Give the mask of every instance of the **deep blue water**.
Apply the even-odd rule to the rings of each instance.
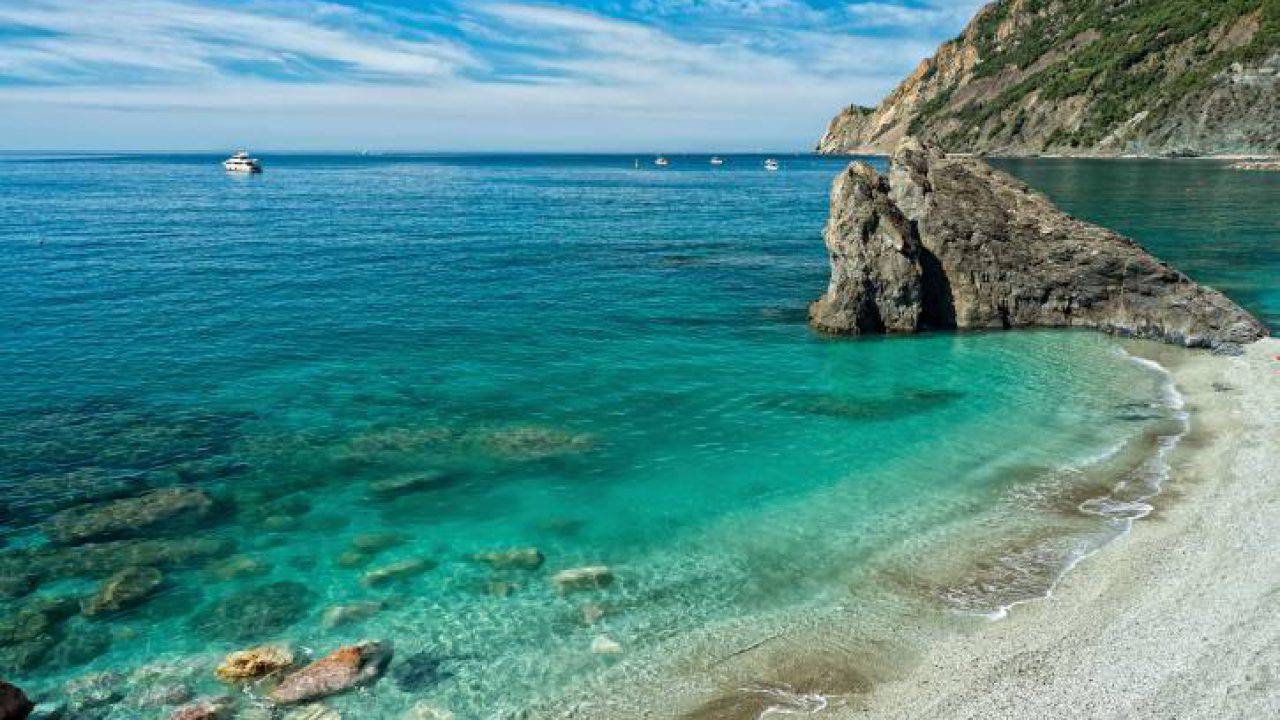
[[[266,156],[263,176],[228,177],[212,156],[0,158],[0,363],[0,481],[4,621],[36,630],[0,630],[0,671],[47,699],[67,696],[64,682],[99,671],[118,692],[105,717],[163,717],[162,690],[218,691],[211,669],[227,651],[274,641],[319,654],[363,637],[389,639],[397,648],[389,676],[367,690],[327,701],[355,718],[393,718],[422,700],[467,717],[508,717],[597,681],[658,668],[694,646],[685,639],[880,592],[870,568],[945,554],[919,539],[943,533],[958,561],[920,581],[925,603],[981,614],[1038,594],[1058,569],[1124,524],[1078,513],[1064,519],[1054,492],[1105,488],[1111,472],[1132,471],[1158,436],[1178,433],[1165,376],[1129,358],[1122,342],[1090,333],[1040,332],[847,341],[818,337],[805,326],[805,307],[827,283],[821,235],[830,181],[845,160],[783,156],[781,172],[765,173],[759,156],[732,156],[717,170],[702,157],[675,157],[667,170],[632,156]],[[1213,208],[1122,227],[1274,320],[1277,299],[1266,282],[1218,261],[1195,227]],[[1002,557],[1019,571],[999,582],[964,569],[980,547],[947,534],[971,525],[989,536],[1034,526],[1045,542]],[[213,507],[165,522],[120,522],[132,499],[159,487],[204,493]],[[111,575],[135,566],[156,567],[164,579],[108,613],[86,611]],[[550,577],[568,567],[607,564],[615,580],[604,589],[558,592]],[[1090,180],[1080,174],[1049,190],[1085,216],[1115,209],[1090,199]],[[539,568],[490,568],[473,553],[534,546],[547,558]],[[1128,186],[1126,219],[1180,196],[1165,177],[1151,198]],[[107,529],[89,539],[59,535],[84,517],[107,518]],[[621,656],[592,653],[599,635],[619,642]],[[1190,203],[1220,203],[1230,192],[1187,194]],[[1110,166],[1088,167],[1103,188],[1115,183]],[[1274,265],[1274,248],[1249,256]],[[1038,178],[1035,163],[1013,169]],[[1214,248],[1236,236],[1221,229]]]

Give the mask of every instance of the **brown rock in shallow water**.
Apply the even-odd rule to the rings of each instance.
[[[18,687],[0,680],[0,720],[25,720],[34,708],[34,704],[29,699]]]
[[[437,565],[434,561],[422,559],[411,559],[372,569],[361,578],[364,585],[372,587],[385,584],[395,580],[402,580],[434,569]]]
[[[95,595],[84,603],[82,613],[88,617],[108,612],[117,612],[141,604],[163,583],[163,575],[159,570],[149,567],[136,567],[123,570],[105,580]]]
[[[215,676],[226,682],[233,682],[258,679],[285,670],[294,664],[294,653],[287,647],[271,645],[264,645],[228,654],[221,664],[215,670]]]
[[[1263,325],[1218,292],[1200,286],[1118,234],[1068,216],[1018,180],[974,158],[950,158],[910,138],[898,147],[887,179],[864,163],[855,163],[837,177],[831,192],[831,211],[824,235],[831,259],[831,281],[825,294],[810,307],[811,324],[817,329],[838,334],[912,332],[930,328],[1084,327],[1193,347],[1250,342],[1267,334]]]
[[[45,533],[56,542],[64,544],[75,544],[135,534],[157,526],[182,520],[196,519],[207,514],[213,506],[212,500],[203,491],[184,488],[169,488],[154,491],[135,497],[89,506],[82,506],[60,512],[43,526]]]
[[[374,681],[382,675],[391,659],[392,651],[390,643],[377,641],[365,641],[355,645],[342,647],[330,654],[287,676],[270,694],[270,699],[281,704],[292,704],[310,701],[346,691]]]

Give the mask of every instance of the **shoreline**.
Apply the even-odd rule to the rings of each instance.
[[[1280,547],[1280,524],[1270,523],[1266,506],[1280,507],[1280,487],[1269,486],[1280,465],[1280,422],[1267,414],[1280,400],[1280,340],[1268,338],[1247,346],[1243,357],[1227,357],[1139,340],[1124,348],[1139,362],[1156,363],[1170,374],[1185,403],[1191,425],[1167,457],[1167,473],[1138,521],[1065,567],[1043,595],[1013,603],[1000,618],[939,607],[937,592],[949,571],[974,568],[973,561],[993,550],[977,535],[952,552],[938,537],[922,538],[920,546],[848,578],[848,587],[875,587],[874,593],[853,593],[835,608],[792,608],[779,614],[706,630],[691,642],[656,652],[662,659],[645,672],[598,678],[567,703],[557,703],[532,717],[707,720],[759,720],[780,715],[838,719],[1001,718],[1254,718],[1280,714],[1280,620],[1273,617],[1280,590],[1280,568],[1269,566],[1270,551]],[[1062,514],[1079,516],[1079,495],[1058,498]],[[903,572],[889,569],[912,556],[921,562]]]
[[[1269,509],[1280,506],[1280,486],[1274,485],[1280,458],[1280,424],[1271,411],[1280,404],[1279,339],[1265,339],[1248,346],[1243,357],[1225,358],[1199,353],[1165,362],[1192,409],[1192,430],[1172,459],[1172,474],[1151,516],[1074,569],[1046,600],[1018,606],[1006,618],[968,632],[937,637],[905,676],[878,685],[858,702],[857,711],[830,717],[919,718],[1028,718],[1111,717],[1248,718],[1279,714],[1280,621],[1273,612],[1280,594],[1280,571],[1269,554],[1280,547],[1280,528]]]

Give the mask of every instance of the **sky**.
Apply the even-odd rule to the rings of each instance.
[[[0,151],[180,152],[246,147],[260,151],[549,151],[644,152],[806,150],[813,146],[832,114],[849,103],[873,105],[941,42],[956,35],[983,0],[455,0],[400,0],[309,2],[301,0],[0,0]]]

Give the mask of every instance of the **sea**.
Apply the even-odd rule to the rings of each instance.
[[[831,180],[851,159],[779,154],[780,170],[766,172],[762,156],[676,155],[662,168],[647,155],[262,155],[264,174],[228,175],[214,155],[0,155],[0,674],[48,708],[79,718],[164,718],[192,698],[229,695],[240,717],[267,717],[271,683],[225,684],[213,672],[226,653],[264,644],[287,645],[299,665],[361,639],[388,641],[395,653],[378,681],[322,701],[343,718],[506,718],[626,715],[579,709],[645,684],[695,686],[708,658],[823,618],[843,632],[928,616],[940,622],[990,623],[1048,595],[1065,572],[1148,515],[1169,475],[1167,457],[1194,421],[1165,369],[1143,358],[1142,343],[1081,331],[982,332],[857,339],[819,336],[806,325],[806,305],[824,291],[829,268],[821,237]],[[997,160],[1072,213],[1127,234],[1198,281],[1213,285],[1280,330],[1280,174],[1246,173],[1214,161]],[[805,697],[774,693],[779,714],[826,705]]]

